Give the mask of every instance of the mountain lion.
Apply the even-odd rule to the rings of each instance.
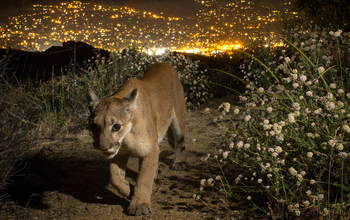
[[[93,135],[94,140],[93,145],[96,149],[100,150],[110,161],[110,184],[126,197],[130,197],[130,188],[129,184],[125,179],[125,172],[127,163],[130,156],[139,157],[139,172],[137,177],[133,195],[127,213],[133,215],[145,215],[151,212],[151,202],[152,184],[157,175],[158,171],[159,144],[166,134],[169,143],[175,149],[175,160],[171,168],[177,170],[182,170],[186,169],[186,161],[184,153],[184,140],[185,120],[186,114],[184,92],[177,73],[171,65],[167,64],[153,64],[147,70],[143,77],[139,79],[132,78],[116,91],[112,96],[102,100],[99,100],[95,93],[90,89],[87,90],[87,96],[90,113],[89,122],[89,128]]]

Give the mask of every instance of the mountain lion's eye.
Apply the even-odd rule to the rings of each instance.
[[[121,127],[119,124],[115,124],[112,126],[112,130],[115,131],[119,131]]]

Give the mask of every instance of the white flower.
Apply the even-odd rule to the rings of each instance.
[[[262,183],[263,180],[262,179],[258,179],[257,182],[258,183]]]
[[[303,176],[301,174],[297,174],[296,176],[298,180],[298,181],[302,181],[303,180]]]
[[[344,103],[341,101],[337,101],[337,105],[341,108],[344,107]]]
[[[331,101],[333,98],[333,94],[331,93],[327,93],[326,98],[327,96],[327,99]]]
[[[307,152],[307,157],[312,158],[313,157],[313,153],[311,152]]]
[[[339,29],[338,31],[334,32],[334,34],[333,34],[335,37],[339,37],[341,34],[342,32],[343,31]]]
[[[259,94],[260,93],[264,92],[264,88],[262,87],[261,86],[258,90]]]
[[[250,114],[249,116],[248,114],[244,119],[245,121],[249,121],[251,118]]]
[[[313,185],[317,182],[313,179],[311,179],[310,182],[311,185]]]
[[[244,102],[248,100],[247,99],[245,96],[239,96],[240,100]]]
[[[288,169],[290,170],[289,171],[292,176],[296,176],[298,174],[296,170],[292,167]]]
[[[338,94],[343,94],[344,92],[344,90],[342,89],[338,89],[337,93],[338,91]]]
[[[201,187],[202,186],[205,186],[206,184],[206,179],[202,179],[200,182]]]
[[[274,152],[273,154],[272,152],[272,157],[276,158],[278,155],[278,153]]]
[[[205,111],[205,112],[209,112],[210,110],[210,108],[206,108]]]
[[[252,199],[250,195],[249,197],[248,195],[247,200],[251,200]]]
[[[344,125],[343,128],[347,133],[350,133],[350,127],[348,125]]]
[[[319,194],[318,197],[319,200],[323,200],[324,199],[324,195],[323,194]]]
[[[336,89],[336,84],[334,83],[332,83],[328,86],[332,89]]]
[[[300,104],[296,102],[295,101],[292,105],[293,108],[298,111],[299,109],[300,111]]]
[[[294,115],[295,114],[291,113],[289,114],[288,115],[288,119],[290,123],[295,123],[296,122],[294,116]]]
[[[313,191],[309,190],[305,192],[307,193],[306,194],[309,196],[313,193],[311,192]]]
[[[234,142],[230,142],[229,147],[231,150],[234,146]]]
[[[207,181],[208,185],[213,185],[214,180],[211,178],[210,177]]]
[[[339,143],[341,144],[337,144],[336,147],[336,148],[338,151],[342,151],[344,148],[343,144]]]
[[[338,155],[343,158],[345,158],[349,155],[345,152],[339,152]]]
[[[303,76],[300,76],[300,80],[303,82],[304,82],[308,79],[307,78],[305,75],[301,75]]]
[[[273,108],[271,107],[269,107],[265,110],[269,113],[271,113],[273,110]]]
[[[239,114],[239,109],[234,109],[234,114],[237,114],[235,115]]]
[[[286,57],[284,58],[287,63],[289,63],[291,61],[289,57]]]
[[[225,151],[222,155],[224,159],[227,159],[229,152],[230,151]]]
[[[306,94],[306,96],[311,97],[313,96],[313,93],[311,91],[307,91]]]
[[[215,177],[216,182],[217,181],[221,180],[221,176],[219,175]]]
[[[224,111],[228,113],[230,109],[230,104],[231,103],[226,102],[222,103],[219,107],[219,110],[223,109]]]
[[[244,144],[244,148],[249,149],[250,148],[250,144],[249,143],[245,143],[247,144]]]
[[[293,88],[295,89],[299,87],[299,84],[297,83],[293,83]]]
[[[317,68],[317,70],[320,74],[324,72],[325,70],[325,68],[321,66]]]
[[[324,215],[328,215],[329,213],[328,209],[327,208],[323,208]]]
[[[294,205],[292,204],[291,203],[288,207],[288,210],[291,212],[293,212],[295,209]]]
[[[320,114],[322,111],[322,109],[320,108],[314,111],[315,114]]]
[[[267,174],[267,178],[271,178],[272,176],[272,174]]]
[[[241,180],[242,179],[238,177],[235,179],[235,183],[238,184]]]
[[[313,138],[316,136],[312,133],[308,132],[306,135],[308,136],[306,137]],[[316,124],[315,123],[311,123],[311,126],[315,126]]]
[[[243,147],[243,141],[239,141],[236,146],[237,146],[238,149]]]
[[[279,146],[278,145],[275,149],[275,152],[279,153],[278,154],[282,152],[284,150]]]
[[[334,147],[335,146],[337,141],[333,139],[332,139],[328,141],[328,144],[332,147]]]
[[[326,108],[329,110],[331,110],[335,109],[336,105],[335,107],[335,103],[331,102],[327,102],[326,104]]]
[[[306,200],[304,203],[307,208],[310,204],[310,201]]]

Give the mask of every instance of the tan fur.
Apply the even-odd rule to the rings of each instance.
[[[169,64],[153,64],[148,69],[143,77],[139,79],[131,79],[127,82],[110,97],[100,101],[90,88],[87,92],[87,97],[89,104],[90,113],[89,125],[94,137],[94,147],[103,152],[110,160],[110,181],[113,187],[126,197],[130,196],[130,188],[129,184],[125,179],[125,175],[126,165],[130,156],[132,156],[140,158],[139,172],[137,178],[133,197],[128,209],[128,213],[134,215],[148,214],[151,210],[151,201],[152,185],[158,171],[159,144],[162,140],[164,136],[167,136],[169,143],[175,150],[175,160],[171,168],[177,170],[181,170],[185,169],[184,140],[185,120],[186,114],[184,94],[183,88],[176,72]]]

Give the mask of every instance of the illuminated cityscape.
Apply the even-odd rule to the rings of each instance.
[[[236,49],[242,47],[246,39],[264,38],[268,44],[272,44],[278,33],[281,20],[293,16],[298,16],[296,12],[291,11],[291,2],[286,0],[279,7],[267,4],[258,5],[251,0],[218,1],[214,0],[194,0],[201,8],[197,13],[190,17],[170,17],[163,13],[154,13],[124,6],[106,6],[76,1],[54,5],[35,5],[25,10],[26,14],[9,17],[7,22],[0,24],[0,45],[3,49],[8,47],[30,51],[43,51],[52,46],[58,46],[67,41],[80,41],[85,42],[95,47],[112,51],[121,49],[128,45],[135,43],[158,49],[165,48],[176,51],[189,51],[203,54],[215,51]]]

